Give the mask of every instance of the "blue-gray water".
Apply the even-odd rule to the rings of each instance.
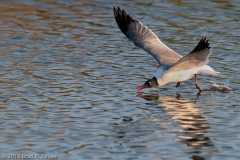
[[[210,0],[197,1],[192,0],[144,1],[136,0],[132,1],[74,0],[63,0],[59,1],[37,0],[33,1],[27,0],[0,1],[0,117],[0,146],[1,156],[20,154],[29,155],[56,155],[59,160],[94,159],[139,159],[143,160],[152,159],[176,159],[180,160],[191,159],[201,160],[240,159],[240,90],[240,73],[239,69],[240,57],[240,4],[238,0]],[[216,77],[205,75],[199,75],[199,82],[202,88],[207,88],[211,81],[233,88],[231,92],[225,93],[213,90],[209,91],[203,91],[200,96],[196,96],[197,92],[192,79],[182,83],[181,87],[175,88],[176,83],[170,83],[155,90],[147,89],[140,93],[136,93],[136,87],[143,84],[147,79],[152,77],[158,66],[154,58],[132,44],[120,31],[114,19],[112,10],[113,6],[119,6],[134,18],[146,25],[159,36],[164,43],[181,55],[185,55],[191,51],[203,36],[207,36],[210,40],[213,50],[209,65],[222,74]]]

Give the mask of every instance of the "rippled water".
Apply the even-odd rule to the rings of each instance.
[[[45,155],[56,155],[58,159],[145,159],[236,159],[240,157],[240,112],[239,103],[240,73],[239,68],[240,54],[239,29],[240,5],[237,0],[226,1],[222,0],[186,1],[177,0],[161,1],[106,1],[98,0],[94,1],[62,0],[56,1],[38,0],[32,1],[28,0],[18,1],[1,1],[0,10],[0,46],[1,50],[0,67],[0,103],[1,117],[0,148],[2,156],[11,154],[30,155],[34,154]],[[198,97],[193,80],[184,81],[180,88],[175,89],[176,84],[170,83],[156,90],[145,90],[140,93],[136,93],[136,87],[152,77],[157,68],[157,64],[153,58],[143,51],[132,44],[120,31],[115,22],[112,10],[112,6],[119,6],[132,16],[146,25],[161,38],[163,42],[181,55],[185,55],[193,49],[202,36],[206,36],[210,39],[213,52],[210,58],[210,65],[217,71],[222,73],[216,77],[203,75],[199,76],[200,85],[205,89],[214,81],[219,85],[224,85],[234,90],[226,93],[214,90],[204,91]]]

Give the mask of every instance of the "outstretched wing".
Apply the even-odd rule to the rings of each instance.
[[[198,44],[193,50],[193,51],[189,53],[189,54],[182,58],[175,64],[170,68],[169,67],[168,72],[174,72],[182,70],[186,70],[191,68],[200,67],[206,65],[209,61],[208,59],[212,51],[211,47],[209,47],[209,43],[206,37],[202,37],[202,38]]]
[[[172,50],[160,41],[160,40],[153,32],[140,22],[137,21],[133,19],[128,15],[127,15],[125,11],[120,9],[119,6],[116,10],[115,6],[113,9],[115,18],[118,25],[120,29],[126,36],[129,40],[133,42],[136,46],[141,48],[143,49],[150,54],[158,61],[159,65],[165,65],[168,67],[170,67],[178,61],[182,56],[181,56]]]

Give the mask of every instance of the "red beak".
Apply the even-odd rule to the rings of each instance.
[[[137,91],[139,91],[143,89],[148,88],[146,85],[141,85],[143,86],[138,86],[137,89]]]

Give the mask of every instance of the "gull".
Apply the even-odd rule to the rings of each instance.
[[[197,45],[190,53],[183,57],[165,45],[148,27],[144,25],[140,22],[134,19],[130,16],[123,10],[114,7],[113,10],[116,22],[118,26],[124,35],[138,47],[142,48],[144,50],[154,57],[160,66],[154,75],[153,79],[149,79],[142,85],[137,87],[137,92],[145,88],[156,88],[164,85],[171,82],[177,82],[176,87],[179,87],[182,81],[185,81],[195,77],[195,85],[199,92],[199,94],[202,90],[198,83],[197,78],[197,74],[202,73],[213,75],[219,74],[221,72],[217,72],[207,65],[209,61],[209,57],[212,51],[211,47],[209,47],[209,43],[206,37],[202,37]]]

